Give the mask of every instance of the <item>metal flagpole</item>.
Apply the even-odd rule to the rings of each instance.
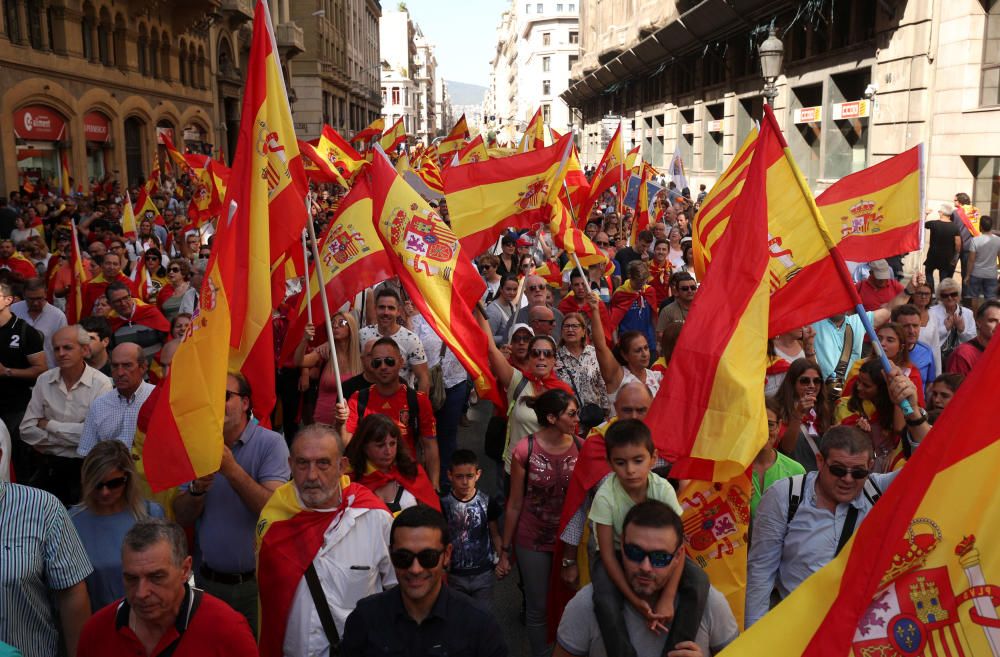
[[[304,281],[305,297],[307,301],[307,318],[309,323],[313,324],[313,316],[311,302],[311,283],[308,268],[309,263],[306,230],[303,230],[301,237],[304,265]]]
[[[320,261],[316,236],[311,217],[307,222],[306,226],[312,245],[312,251],[319,288],[318,292],[321,300],[327,336],[330,347],[330,358],[333,366],[338,396],[338,401],[345,401],[342,387],[336,348],[328,299],[326,292],[326,283]]]

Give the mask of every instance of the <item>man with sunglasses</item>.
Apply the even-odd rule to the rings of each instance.
[[[877,499],[893,481],[898,472],[880,474],[870,473],[875,461],[870,435],[852,426],[841,425],[829,429],[822,438],[816,458],[818,470],[776,483],[764,493],[757,508],[752,527],[752,538],[748,559],[746,610],[746,627],[751,626],[768,612],[774,590],[782,600],[806,579],[834,558],[869,512]],[[895,405],[903,393],[908,397],[916,391],[911,381],[908,386],[899,380],[909,378],[903,375],[894,378],[889,390]],[[919,424],[921,433],[926,433],[926,414]]]
[[[657,318],[656,334],[657,340],[670,323],[684,323],[698,288],[697,283],[692,275],[686,272],[677,272],[670,276],[669,285],[673,301],[662,307]]]
[[[451,589],[445,584],[443,576],[452,554],[447,522],[440,512],[421,504],[404,510],[393,521],[390,533],[390,557],[399,585],[392,589],[362,599],[346,621],[341,654],[360,657],[390,654],[417,657],[432,655],[460,655],[472,657],[505,657],[508,653],[501,629],[492,615],[464,594]]]
[[[402,360],[400,367],[400,374],[406,382],[417,390],[427,392],[430,388],[430,375],[427,356],[419,337],[412,331],[401,325],[399,321],[402,310],[402,301],[399,293],[391,287],[385,286],[379,288],[375,295],[376,324],[364,326],[359,332],[359,341],[363,344],[370,340],[386,337],[392,339],[397,344]]]
[[[113,252],[109,252],[104,255],[100,265],[100,273],[83,285],[83,301],[80,316],[91,316],[95,301],[100,297],[104,295],[111,284],[117,282],[123,284],[130,293],[130,296],[137,297],[138,295],[135,283],[122,272],[123,256]]]
[[[543,307],[551,310],[554,323],[549,330],[551,335],[561,335],[561,329],[563,318],[563,313],[548,304],[548,285],[543,277],[535,275],[531,275],[525,278],[524,291],[527,305],[521,308],[517,313],[512,324],[531,324],[531,309],[538,307]],[[539,331],[533,327],[536,333]]]
[[[684,568],[683,544],[684,530],[680,516],[665,503],[655,500],[648,500],[635,505],[625,516],[619,557],[629,588],[653,608],[677,568]],[[704,588],[705,580],[699,585],[686,586],[684,581],[688,576],[685,569],[678,591],[690,591],[687,595],[678,595],[674,608],[684,607],[701,616],[695,640],[674,642],[671,632],[654,632],[649,630],[643,616],[626,601],[623,608],[628,639],[638,655],[666,655],[670,657],[708,657],[719,652],[738,636],[740,629],[725,597],[713,587]],[[604,657],[606,653],[604,639],[594,613],[592,584],[580,590],[566,606],[557,633],[557,642],[553,657],[583,656]]]

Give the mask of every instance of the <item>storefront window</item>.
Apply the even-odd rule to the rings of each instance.
[[[703,170],[708,171],[720,172],[724,169],[722,165],[723,155],[723,139],[724,107],[721,103],[705,107],[703,146]]]
[[[803,175],[812,188],[821,175],[821,139],[824,123],[828,118],[823,115],[822,98],[822,84],[792,88],[789,111],[793,128],[787,131],[789,147]]]
[[[969,159],[975,177],[973,190],[971,195],[973,203],[979,208],[981,213],[995,218],[1000,216],[1000,157],[974,157]]]
[[[57,188],[60,177],[60,142],[64,137],[66,130],[65,118],[52,108],[42,105],[31,105],[18,109],[14,114],[14,128],[19,178],[29,180],[37,185],[39,182],[53,189]]]
[[[861,71],[831,76],[829,83],[829,119],[824,136],[826,140],[825,169],[821,177],[827,179],[837,179],[864,169],[868,164],[868,147],[870,103],[864,96],[865,90],[870,81],[870,70],[866,69]]]
[[[679,121],[679,132],[677,144],[675,148],[675,155],[678,151],[685,171],[689,170],[693,162],[695,129],[693,109],[687,109],[678,111]]]

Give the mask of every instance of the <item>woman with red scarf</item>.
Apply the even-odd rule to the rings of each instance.
[[[421,466],[412,460],[407,451],[398,449],[402,437],[398,427],[387,415],[373,414],[362,418],[344,454],[350,462],[352,481],[359,483],[370,489],[385,502],[394,515],[406,508],[421,503],[440,511],[440,501],[427,474]]]

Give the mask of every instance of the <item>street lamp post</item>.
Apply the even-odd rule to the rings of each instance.
[[[777,36],[777,29],[772,26],[769,31],[769,37],[758,47],[762,73],[765,83],[763,94],[766,103],[772,105],[778,93],[776,85],[776,81],[781,72],[783,57],[783,43]]]

